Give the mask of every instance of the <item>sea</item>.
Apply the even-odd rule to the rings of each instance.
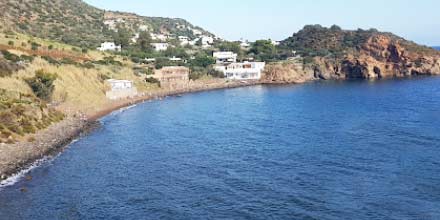
[[[405,79],[366,81],[324,82],[278,86],[256,86],[196,93],[148,102],[110,114],[100,120],[101,126],[68,146],[65,152],[44,162],[18,177],[15,182],[0,188],[0,220],[92,219],[234,219],[361,220],[365,219],[406,220],[413,219],[440,220],[440,77],[416,77]]]

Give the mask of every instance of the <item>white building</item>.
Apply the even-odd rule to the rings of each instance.
[[[215,52],[214,51],[213,56],[216,60],[216,64],[234,63],[237,61],[237,54],[229,51],[225,52]]]
[[[101,47],[97,48],[97,50],[102,51],[121,51],[121,46],[119,45],[117,45],[113,42],[105,42],[101,44]]]
[[[179,42],[180,40],[180,45],[183,46],[190,44],[190,38],[186,36],[178,36]]]
[[[110,79],[105,81],[110,85],[110,90],[106,92],[106,97],[109,99],[113,100],[136,97],[135,96],[137,95],[137,90],[134,86],[133,82],[128,80],[122,80]]]
[[[201,39],[202,43],[202,47],[207,48],[205,47],[210,47],[214,42],[214,38],[209,36],[202,36]]]
[[[242,63],[233,63],[228,65],[224,67],[223,74],[224,72],[226,78],[232,80],[259,80],[261,77],[262,71],[264,70],[265,66],[265,62],[246,62]]]
[[[277,46],[281,45],[280,44],[280,42],[278,41],[270,40],[272,45]]]
[[[244,40],[246,41],[241,41],[240,45],[242,49],[248,49],[252,46],[251,45],[248,40]]]
[[[150,33],[151,38],[154,40],[166,41],[168,38],[168,36],[162,34],[158,34]]]
[[[128,89],[133,88],[133,82],[128,80],[122,80],[110,79],[106,81],[110,84],[112,92],[113,91],[125,89]]]
[[[193,34],[197,36],[198,36],[203,34],[201,30],[196,29],[192,29]]]
[[[168,43],[151,43],[151,44],[157,52],[158,51],[166,51],[168,49],[169,45]]]
[[[171,61],[178,62],[183,61],[183,59],[178,57],[172,56],[174,57],[168,59]]]

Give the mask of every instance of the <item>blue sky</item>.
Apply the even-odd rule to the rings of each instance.
[[[440,1],[436,0],[319,0],[222,0],[218,1],[206,0],[84,0],[87,2],[102,9],[132,12],[147,16],[176,17],[185,19],[196,25],[200,26],[228,40],[238,40],[242,38],[251,40],[272,38],[270,39],[281,40],[286,38],[307,24],[321,24],[325,26],[336,24],[345,29],[368,28],[374,27],[382,31],[389,31],[416,42],[427,45],[440,45]]]

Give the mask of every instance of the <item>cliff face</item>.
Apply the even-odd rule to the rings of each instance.
[[[315,57],[316,66],[315,71],[315,77],[325,79],[351,79],[355,78],[364,79],[387,78],[394,77],[402,77],[414,75],[435,75],[440,74],[440,56],[438,52],[424,47],[419,46],[400,40],[396,40],[389,36],[379,34],[371,37],[364,43],[356,53],[348,53],[341,59],[334,59],[326,57]]]
[[[334,79],[374,79],[379,78],[402,77],[414,75],[436,75],[440,74],[440,52],[428,47],[422,46],[406,40],[390,33],[386,33],[375,30],[363,30],[349,31],[343,30],[336,26],[330,28],[326,28],[318,25],[310,25],[282,42],[282,49],[295,51],[307,60],[311,61],[314,74],[314,78],[327,80]]]
[[[263,72],[261,81],[264,83],[303,83],[315,80],[314,71],[312,67],[305,66],[301,63],[297,62],[287,62],[285,63],[278,63],[268,64]]]

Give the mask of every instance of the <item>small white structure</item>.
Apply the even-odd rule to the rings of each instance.
[[[156,58],[146,58],[144,59],[147,63],[151,63],[156,61]]]
[[[201,37],[202,47],[206,48],[211,46],[214,42],[214,38],[209,36],[203,36]]]
[[[241,41],[240,46],[242,49],[248,49],[252,46],[251,45],[248,40],[244,40],[246,41]]]
[[[102,51],[121,51],[121,46],[119,45],[117,45],[113,42],[105,42],[101,44],[101,47],[97,48],[97,50]]]
[[[114,91],[115,90],[129,89],[133,87],[133,82],[128,80],[122,80],[110,79],[106,81],[110,84],[112,90]]]
[[[110,90],[106,92],[106,97],[109,99],[114,100],[126,98],[131,98],[136,96],[137,94],[137,90],[134,86],[132,81],[127,80],[122,80],[110,79],[105,81],[110,85]]]
[[[157,52],[158,51],[166,51],[168,49],[169,45],[168,43],[151,43],[151,44]]]
[[[180,61],[183,61],[183,59],[178,57],[172,56],[174,57],[168,59],[171,61],[178,62]]]
[[[190,44],[190,38],[186,36],[178,36],[179,42],[180,40],[180,45],[183,46]]]
[[[193,34],[197,36],[198,36],[203,34],[201,30],[196,29],[192,29]]]
[[[261,74],[265,67],[265,62],[245,62],[241,63],[234,63],[224,66],[221,70],[220,68],[216,68],[217,70],[222,71],[225,75],[226,78],[232,80],[258,80],[261,78]]]
[[[272,45],[277,46],[281,45],[280,44],[280,42],[278,41],[270,40]]]
[[[213,56],[216,60],[216,64],[222,64],[233,63],[237,62],[237,54],[229,51],[225,51],[227,52],[215,52],[214,51]]]
[[[169,37],[165,35],[161,34],[150,33],[151,38],[154,40],[166,41]]]

